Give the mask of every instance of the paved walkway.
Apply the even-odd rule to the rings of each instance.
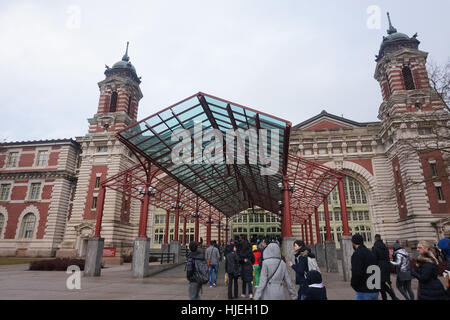
[[[28,271],[28,265],[16,265],[0,266],[0,299],[94,299],[132,299],[173,300],[188,299],[187,290],[187,281],[185,277],[184,264],[144,279],[135,279],[131,277],[130,263],[103,269],[101,277],[81,277],[81,290],[69,290],[66,286],[66,280],[70,275],[62,271]],[[344,282],[342,273],[324,273],[323,278],[327,288],[328,300],[354,300],[354,292],[348,282]],[[227,300],[227,288],[224,284],[224,264],[221,264],[219,269],[218,286],[211,288],[207,285],[203,286],[202,300]],[[413,291],[417,292],[417,281],[413,280]],[[247,299],[240,297],[242,288],[239,280],[239,299]],[[399,298],[401,294],[396,290]]]

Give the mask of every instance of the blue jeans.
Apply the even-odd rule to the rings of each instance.
[[[242,288],[242,294],[246,295],[246,289],[248,285],[248,290],[249,294],[253,294],[252,287],[252,286],[251,282],[247,282],[243,281]]]
[[[216,284],[218,273],[218,265],[216,264],[210,264],[209,269],[209,283],[211,287],[214,284]],[[213,281],[212,273],[214,269],[215,276]]]
[[[377,292],[373,293],[361,292],[356,292],[355,299],[358,300],[378,300],[378,297],[379,293]]]

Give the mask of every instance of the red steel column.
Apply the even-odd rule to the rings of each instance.
[[[305,237],[304,226],[305,225],[301,224],[302,239],[304,242]]]
[[[287,178],[283,176],[283,207],[282,228],[282,238],[287,237],[292,237],[291,215],[290,208],[290,199],[289,186],[289,182]]]
[[[149,205],[149,193],[148,189],[151,185],[146,185],[144,199],[142,203],[140,221],[138,238],[147,238],[146,232],[147,228],[148,209]]]
[[[320,231],[319,220],[318,209],[319,208],[315,207],[315,219],[316,231],[316,235],[317,241],[316,243],[320,244],[321,242],[321,238]]]
[[[310,215],[309,217],[309,221],[310,237],[310,244],[313,245],[314,245],[313,233],[312,224],[312,215]]]
[[[219,217],[218,230],[218,245],[221,245],[221,221]]]
[[[332,241],[331,231],[329,215],[328,202],[328,201],[327,197],[324,197],[324,201],[323,202],[324,206],[324,210],[326,229],[326,241]]]
[[[211,216],[209,216],[209,222],[207,222],[207,228],[206,232],[207,230],[206,239],[206,245],[208,245],[209,247],[211,240]]]
[[[183,218],[183,246],[186,246],[186,242],[187,228],[187,219],[185,215]]]
[[[226,218],[226,222],[225,237],[225,244],[229,243],[228,242],[228,233],[229,229],[228,224],[228,218]],[[220,243],[219,244],[220,246]]]
[[[195,218],[195,233],[194,237],[195,239],[194,241],[198,243],[199,241],[199,218],[197,215]]]
[[[306,225],[307,221],[305,219],[304,223],[305,235],[305,241],[304,241],[306,245],[309,245],[308,232],[307,223]]]
[[[175,224],[174,237],[174,241],[177,242],[178,242],[179,236],[179,211],[178,204],[177,202],[177,207],[175,213]]]
[[[95,231],[94,238],[100,238],[100,236],[101,226],[103,213],[106,188],[105,186],[102,186],[100,192],[98,199],[96,214],[96,226]]]
[[[165,229],[164,240],[164,244],[168,244],[169,234],[169,225],[170,211],[168,210],[167,209],[166,214]]]
[[[343,232],[343,236],[350,236],[348,221],[346,204],[344,186],[342,178],[338,181],[339,195],[341,210],[342,222]]]

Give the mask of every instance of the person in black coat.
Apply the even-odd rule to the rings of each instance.
[[[242,285],[242,292],[241,296],[244,297],[246,296],[246,289],[248,285],[249,297],[252,298],[253,296],[252,286],[251,282],[253,281],[253,266],[255,259],[253,253],[247,240],[244,240],[241,245],[241,250],[239,253],[239,260],[241,267],[241,272],[240,274],[243,282]]]
[[[321,273],[315,270],[312,270],[307,272],[306,277],[306,282],[308,286],[304,293],[304,300],[327,300],[326,288],[325,287],[322,282],[322,278]]]
[[[392,300],[400,300],[396,296],[391,284],[390,275],[390,271],[391,267],[390,265],[389,250],[383,242],[380,235],[376,233],[375,238],[375,242],[372,248],[372,252],[375,256],[377,260],[378,266],[380,267],[381,275],[381,295],[383,300],[387,300],[387,296],[386,291],[390,295]]]
[[[238,279],[240,275],[239,257],[237,253],[237,246],[233,244],[232,251],[227,254],[225,262],[225,270],[228,275],[228,299],[232,300],[233,296],[233,285],[234,287],[234,298],[238,298]]]
[[[355,251],[352,255],[351,260],[351,287],[355,290],[356,294],[355,296],[356,300],[378,300],[379,290],[374,288],[368,288],[367,281],[371,274],[367,273],[369,266],[375,265],[376,266],[378,265],[375,257],[370,250],[365,247],[363,243],[363,239],[360,234],[356,234],[351,237],[352,245]]]
[[[312,254],[309,248],[307,248],[303,241],[299,240],[295,240],[293,244],[295,253],[294,254],[295,260],[295,264],[291,263],[289,264],[291,268],[295,270],[295,283],[299,285],[297,300],[304,300],[304,295],[308,286],[306,281],[305,274],[309,271],[308,264],[308,257],[315,258],[314,254]]]
[[[418,300],[448,300],[449,298],[441,282],[438,278],[438,261],[431,251],[432,245],[426,241],[420,241],[417,247],[419,255],[416,261],[419,268],[411,270],[411,275],[419,280]]]

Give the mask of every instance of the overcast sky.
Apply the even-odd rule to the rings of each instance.
[[[442,65],[450,56],[450,29],[448,21],[450,2],[446,0],[432,2],[405,0],[390,1],[364,0],[340,1],[262,0],[216,1],[212,0],[156,1],[0,1],[0,109],[0,141],[11,141],[68,138],[85,135],[88,129],[88,120],[97,110],[99,94],[98,82],[104,79],[105,64],[111,66],[123,57],[126,41],[130,41],[129,56],[142,80],[141,87],[144,96],[140,103],[138,120],[200,91],[287,119],[295,125],[319,113],[323,110],[360,122],[376,121],[381,100],[379,85],[373,77],[375,66],[374,58],[388,27],[386,11],[390,12],[393,24],[399,31],[411,36],[417,31],[421,50],[429,52],[428,59]],[[372,5],[381,11],[380,29],[376,28],[376,12],[368,9]]]

